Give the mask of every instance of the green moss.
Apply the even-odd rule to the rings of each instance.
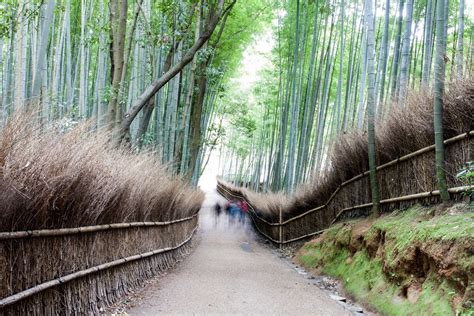
[[[386,232],[390,237],[394,237],[397,240],[396,247],[399,251],[411,244],[416,240],[420,241],[435,240],[455,240],[474,235],[474,212],[470,212],[454,215],[445,215],[432,217],[428,214],[432,211],[428,208],[414,207],[403,212],[396,214],[386,216],[381,218],[374,223],[371,230],[379,229]]]
[[[321,251],[318,249],[314,249],[310,252],[309,252],[306,254],[299,257],[300,262],[302,262],[305,266],[310,267],[315,267],[319,265],[321,261]]]
[[[337,234],[341,229],[343,226],[343,224],[337,224],[329,228],[325,233],[325,237],[331,240],[335,240],[335,238]]]
[[[420,295],[416,303],[412,303],[406,298],[402,296],[402,285],[391,283],[383,272],[383,264],[380,258],[371,259],[365,250],[357,251],[351,259],[350,252],[342,245],[348,245],[351,237],[351,226],[338,224],[327,231],[320,243],[311,243],[304,247],[299,258],[302,264],[308,268],[320,268],[324,273],[339,278],[343,283],[347,291],[358,299],[372,306],[383,314],[390,315],[454,315],[453,310],[449,302],[455,292],[445,280],[440,284],[436,277],[429,275],[423,283]],[[394,258],[413,243],[424,241],[457,240],[474,237],[474,216],[473,212],[455,215],[429,216],[429,209],[416,207],[401,213],[382,217],[375,222],[372,227],[363,237],[367,240],[373,238],[375,233],[382,231],[386,234],[385,240],[391,240],[385,244],[385,260]],[[472,259],[466,258],[466,266],[472,265]]]
[[[377,231],[385,231],[386,239],[396,242],[386,244],[385,249],[386,257],[389,264],[396,258],[397,254],[402,252],[408,247],[418,242],[441,241],[468,239],[473,240],[474,232],[474,212],[468,212],[455,215],[448,215],[434,216],[428,215],[432,212],[431,208],[413,207],[405,211],[382,217],[375,222],[369,231],[372,234]],[[465,258],[461,265],[467,269],[474,265],[474,257],[470,256]]]
[[[348,225],[344,225],[338,229],[337,229],[335,237],[335,242],[338,246],[343,247],[349,245],[351,237],[351,226],[347,224]]]
[[[341,249],[333,252],[329,260],[325,260],[321,253],[320,249],[315,249],[310,252],[300,257],[301,262],[308,268],[314,268],[318,262],[322,264],[324,273],[335,277],[343,281],[344,287],[348,292],[359,300],[367,303],[375,308],[382,313],[388,315],[420,315],[429,311],[429,315],[452,315],[454,314],[449,303],[450,294],[452,291],[447,284],[436,287],[435,282],[430,279],[424,282],[421,295],[415,304],[410,303],[407,299],[401,296],[402,288],[389,282],[385,277],[382,271],[382,263],[378,260],[371,260],[365,251],[360,251],[355,254],[350,264],[346,263],[350,254],[347,250]]]

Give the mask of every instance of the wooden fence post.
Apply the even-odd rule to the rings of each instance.
[[[279,243],[280,241],[279,246],[280,250],[282,247],[283,240],[282,229],[283,225],[282,224],[282,211],[280,207],[279,214]]]

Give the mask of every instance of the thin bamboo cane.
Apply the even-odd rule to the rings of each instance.
[[[48,289],[68,282],[88,275],[130,262],[150,257],[159,254],[175,250],[181,247],[191,240],[198,227],[197,225],[187,238],[176,246],[164,248],[120,259],[83,270],[72,273],[67,275],[38,285],[0,300],[0,309],[5,307],[5,306],[13,304],[33,295]]]
[[[391,203],[424,198],[432,196],[436,196],[440,195],[440,190],[429,191],[420,193],[412,194],[404,196],[386,199],[380,201],[381,204],[387,204]],[[372,206],[372,203],[364,204],[343,209],[337,214],[335,219],[333,220],[331,224],[335,223],[341,215],[347,211]],[[454,194],[464,192],[469,190],[474,189],[474,185],[469,185],[467,186],[463,186],[451,188],[448,189],[448,192]]]
[[[89,233],[93,232],[109,230],[114,229],[122,229],[136,227],[143,227],[166,226],[190,220],[196,217],[198,214],[197,212],[195,215],[177,220],[161,222],[141,222],[119,223],[108,224],[102,225],[86,226],[74,228],[51,229],[39,230],[22,231],[10,232],[0,232],[0,240],[17,239],[21,238],[34,237],[40,237],[59,236],[76,234]]]
[[[326,208],[328,203],[333,199],[331,198],[327,203],[316,208],[309,210],[308,211],[297,216],[291,218],[283,222],[282,225],[285,225],[293,221],[306,216],[307,215],[314,212],[319,211]],[[337,193],[339,191],[339,187],[335,192]]]
[[[322,229],[324,230],[321,230],[311,233],[301,236],[287,240],[282,242],[282,244],[286,244],[289,243],[303,239],[317,235],[324,233],[327,229]]]

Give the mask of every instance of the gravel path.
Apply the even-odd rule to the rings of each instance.
[[[210,194],[201,211],[197,248],[179,267],[162,278],[154,285],[146,289],[144,293],[145,298],[135,307],[127,312],[131,315],[183,314],[285,314],[300,315],[304,314],[321,315],[352,315],[345,309],[316,286],[301,275],[286,261],[281,259],[272,251],[259,243],[247,224],[231,223],[226,216],[215,217],[211,207],[218,197],[214,194]]]

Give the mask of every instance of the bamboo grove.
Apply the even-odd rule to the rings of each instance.
[[[253,0],[237,6],[236,1],[212,0],[138,0],[134,1],[120,0],[55,0],[39,1],[7,0],[0,5],[0,75],[2,84],[0,88],[0,122],[4,122],[15,110],[38,106],[43,121],[63,120],[74,123],[85,118],[92,120],[98,130],[107,128],[114,136],[114,142],[125,143],[134,149],[151,148],[160,155],[163,163],[172,165],[175,173],[182,175],[196,183],[201,171],[201,163],[209,153],[203,150],[208,131],[215,130],[214,123],[216,104],[227,76],[236,68],[244,47],[269,17],[270,4],[262,0]]]
[[[296,186],[318,176],[328,167],[330,154],[337,136],[353,131],[369,132],[369,138],[374,139],[373,119],[383,121],[394,108],[403,108],[412,90],[434,91],[435,82],[438,93],[444,89],[439,83],[469,78],[473,76],[474,28],[472,12],[467,9],[465,1],[423,0],[390,0],[378,1],[318,0],[312,1],[296,0],[279,2],[275,9],[271,32],[275,41],[269,58],[273,67],[261,72],[259,82],[252,87],[253,104],[259,108],[259,116],[249,107],[235,118],[230,110],[221,115],[238,127],[228,131],[220,148],[221,156],[220,173],[229,180],[257,191],[281,191],[292,192]],[[435,46],[436,40],[442,40],[441,46]],[[441,63],[445,69],[436,73]],[[243,103],[234,97],[234,103]]]

